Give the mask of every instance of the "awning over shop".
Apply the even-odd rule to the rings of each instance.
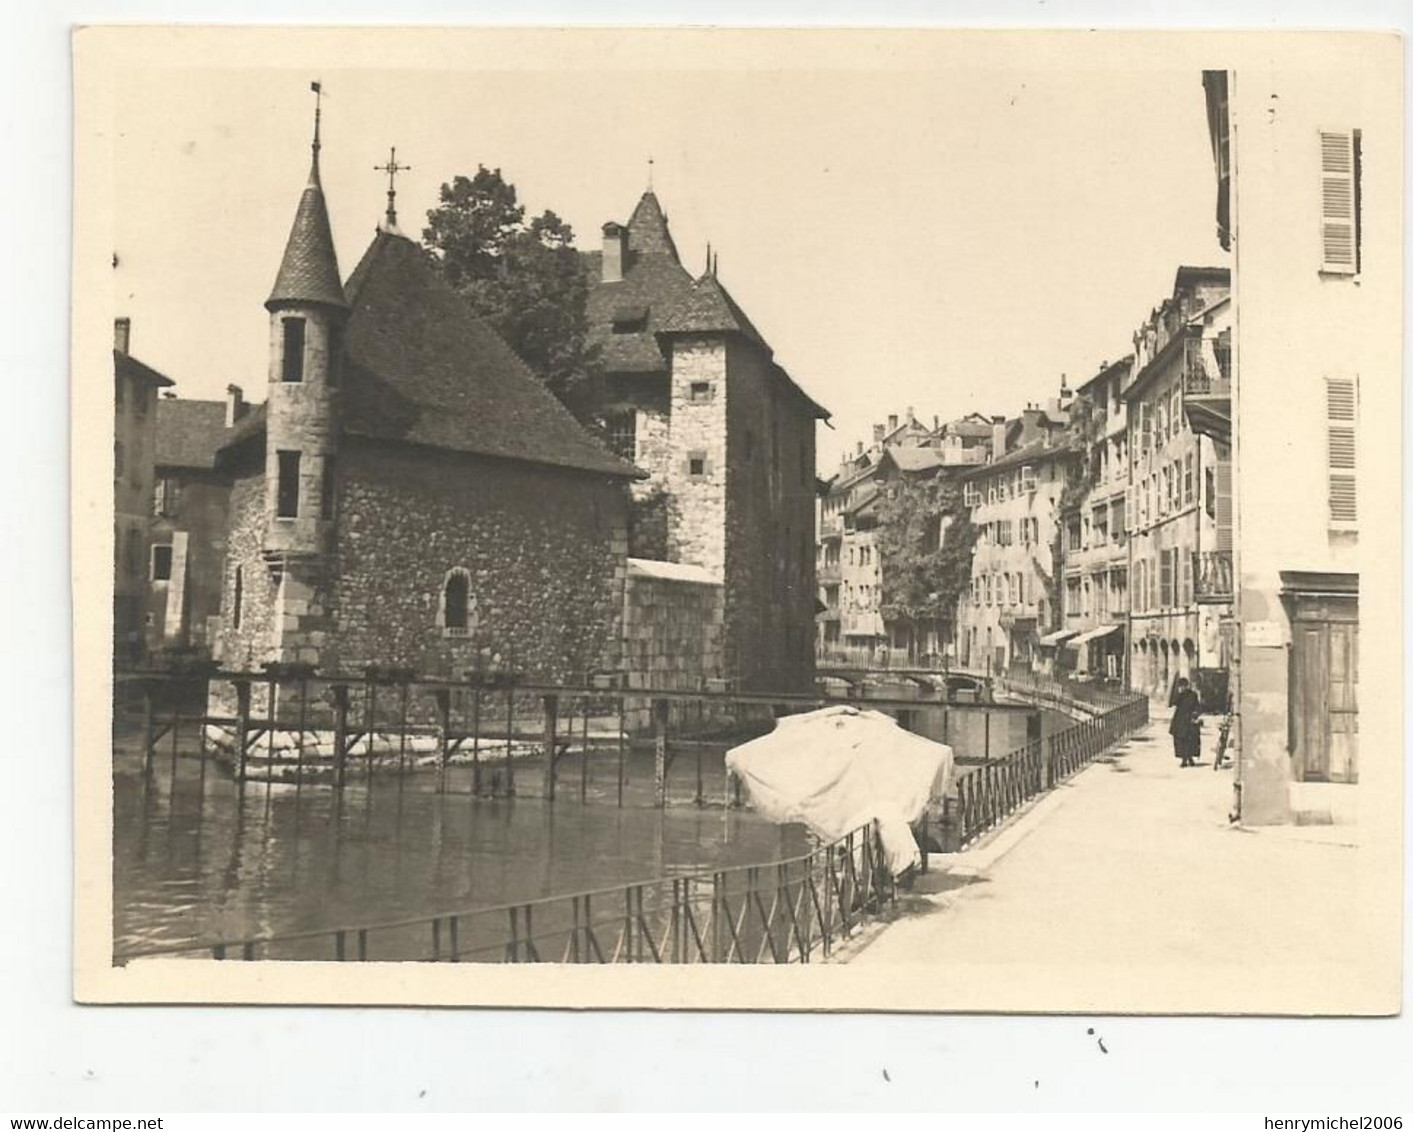
[[[1075,647],[1096,640],[1119,630],[1122,626],[1115,624],[1100,627],[1081,634],[1067,642],[1067,647]]]
[[[1038,646],[1043,647],[1055,647],[1068,638],[1074,636],[1077,631],[1070,629],[1061,629],[1040,638],[1037,642]]]

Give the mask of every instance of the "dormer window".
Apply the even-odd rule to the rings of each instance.
[[[611,320],[612,329],[615,334],[625,334],[642,332],[647,330],[648,306],[641,304],[626,304],[614,310]]]

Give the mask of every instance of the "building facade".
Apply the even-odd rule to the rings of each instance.
[[[1393,625],[1399,622],[1394,587],[1385,595],[1360,588],[1367,561],[1397,561],[1397,492],[1388,480],[1386,521],[1376,517],[1385,506],[1367,477],[1367,451],[1398,452],[1398,413],[1383,419],[1360,408],[1374,397],[1394,398],[1401,372],[1402,131],[1382,109],[1399,103],[1398,67],[1376,72],[1265,70],[1260,75],[1211,71],[1203,75],[1216,178],[1219,241],[1235,251],[1233,362],[1227,385],[1213,388],[1202,409],[1201,426],[1219,432],[1225,416],[1235,449],[1239,639],[1237,809],[1246,824],[1354,819],[1360,780],[1382,780],[1384,797],[1398,798],[1399,747],[1386,748],[1379,765],[1361,767],[1359,673],[1372,648],[1360,620]],[[1373,638],[1394,670],[1400,645],[1393,629],[1388,644]]]
[[[957,475],[984,462],[990,452],[993,428],[990,420],[978,414],[944,423],[934,416],[931,428],[923,424],[909,407],[904,418],[890,414],[887,424],[875,424],[871,446],[858,441],[854,452],[844,458],[820,499],[817,570],[819,581],[818,645],[821,657],[873,664],[883,657],[914,662],[943,655],[952,643],[953,629],[951,614],[918,622],[884,617],[885,564],[877,544],[879,495],[894,483]]]
[[[209,658],[220,624],[220,611],[229,517],[230,481],[216,466],[217,454],[235,426],[243,420],[249,410],[239,386],[229,386],[226,401],[183,400],[169,394],[157,402],[155,459],[150,526],[153,564],[147,597],[146,638],[150,653],[191,653]]]
[[[225,666],[254,670],[263,664],[310,665],[325,674],[360,675],[370,666],[457,677],[483,670],[518,671],[548,680],[576,679],[620,663],[627,567],[628,484],[638,473],[592,438],[489,328],[475,319],[389,214],[346,284],[340,277],[319,173],[317,128],[312,167],[267,306],[271,363],[266,403],[230,428],[215,465],[231,482],[217,655]]]
[[[815,521],[815,426],[829,414],[809,398],[774,359],[773,350],[719,280],[713,260],[696,279],[683,266],[656,194],[645,192],[626,224],[604,224],[602,251],[583,256],[589,283],[590,342],[601,370],[591,412],[601,420],[613,451],[648,474],[633,486],[628,548],[634,558],[697,567],[722,588],[720,654],[712,675],[749,690],[803,690],[813,685],[816,586]]]
[[[170,378],[138,360],[130,352],[131,322],[125,317],[115,320],[113,356],[115,428],[114,439],[114,654],[117,664],[136,664],[144,658],[146,631],[145,608],[149,580],[154,573],[149,526],[152,504],[157,405],[159,391],[174,384]]]
[[[1122,397],[1132,375],[1132,357],[1101,366],[1099,372],[1078,387],[1074,415],[1083,420],[1083,434],[1074,438],[1084,446],[1081,460],[1083,492],[1063,515],[1063,630],[1067,633],[1055,655],[1055,670],[1120,685],[1127,677],[1126,652],[1129,604],[1126,504],[1129,480],[1127,405]]]
[[[1130,688],[1146,693],[1157,705],[1166,705],[1178,677],[1192,680],[1209,711],[1224,709],[1231,661],[1231,561],[1230,462],[1227,446],[1191,428],[1184,408],[1186,396],[1205,380],[1228,371],[1230,351],[1229,271],[1224,268],[1179,268],[1172,293],[1135,334],[1134,377],[1123,394],[1128,416],[1129,479],[1127,513],[1130,591],[1129,644]]]
[[[1063,493],[1074,474],[1079,455],[1068,439],[1068,405],[1053,401],[1047,409],[1029,408],[1016,421],[995,424],[991,461],[961,474],[972,523],[978,531],[972,559],[970,591],[959,599],[956,646],[958,661],[964,667],[995,673],[1013,669],[1044,670],[1053,664],[1053,650],[1061,640],[1058,539],[1060,506]]]

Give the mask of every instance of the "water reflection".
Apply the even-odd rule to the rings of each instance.
[[[616,806],[620,768],[615,751],[572,755],[560,762],[554,804],[537,797],[546,789],[543,759],[516,760],[516,798],[473,797],[471,767],[449,769],[443,789],[435,771],[354,779],[341,794],[324,785],[248,783],[239,788],[226,770],[201,755],[190,727],[174,740],[164,739],[146,770],[134,741],[120,745],[114,764],[114,947],[121,949],[366,924],[608,887],[691,871],[762,862],[807,851],[810,839],[801,826],[774,826],[748,811],[727,808],[722,747],[682,745],[668,769],[666,809],[654,807],[652,752],[629,752],[623,765],[625,806]],[[963,762],[1012,751],[1026,741],[1026,714],[984,712],[919,708],[909,722],[916,731],[953,744]],[[1045,735],[1070,721],[1047,711],[1042,720]],[[487,789],[502,768],[489,763],[481,768]],[[706,806],[690,805],[700,792]]]

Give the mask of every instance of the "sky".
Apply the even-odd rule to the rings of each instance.
[[[229,382],[261,401],[266,377],[266,299],[308,169],[315,77],[324,85],[322,172],[342,273],[353,270],[383,211],[388,147],[412,168],[397,179],[401,228],[417,236],[441,183],[483,165],[502,168],[532,215],[549,207],[573,224],[580,248],[597,248],[603,222],[626,219],[651,178],[688,269],[700,272],[708,240],[719,254],[720,276],[800,385],[834,415],[818,436],[822,474],[890,413],[949,418],[971,411],[1011,414],[1057,393],[1062,373],[1075,385],[1130,349],[1132,332],[1168,293],[1179,264],[1228,263],[1214,236],[1215,191],[1199,70],[1061,53],[879,52],[811,59],[807,48],[766,67],[699,52],[688,67],[600,51],[560,69],[508,51],[503,66],[423,67],[349,65],[341,52],[312,53],[295,67],[138,67],[122,72],[114,102],[115,314],[132,318],[132,352],[175,379],[181,397],[220,398]]]

